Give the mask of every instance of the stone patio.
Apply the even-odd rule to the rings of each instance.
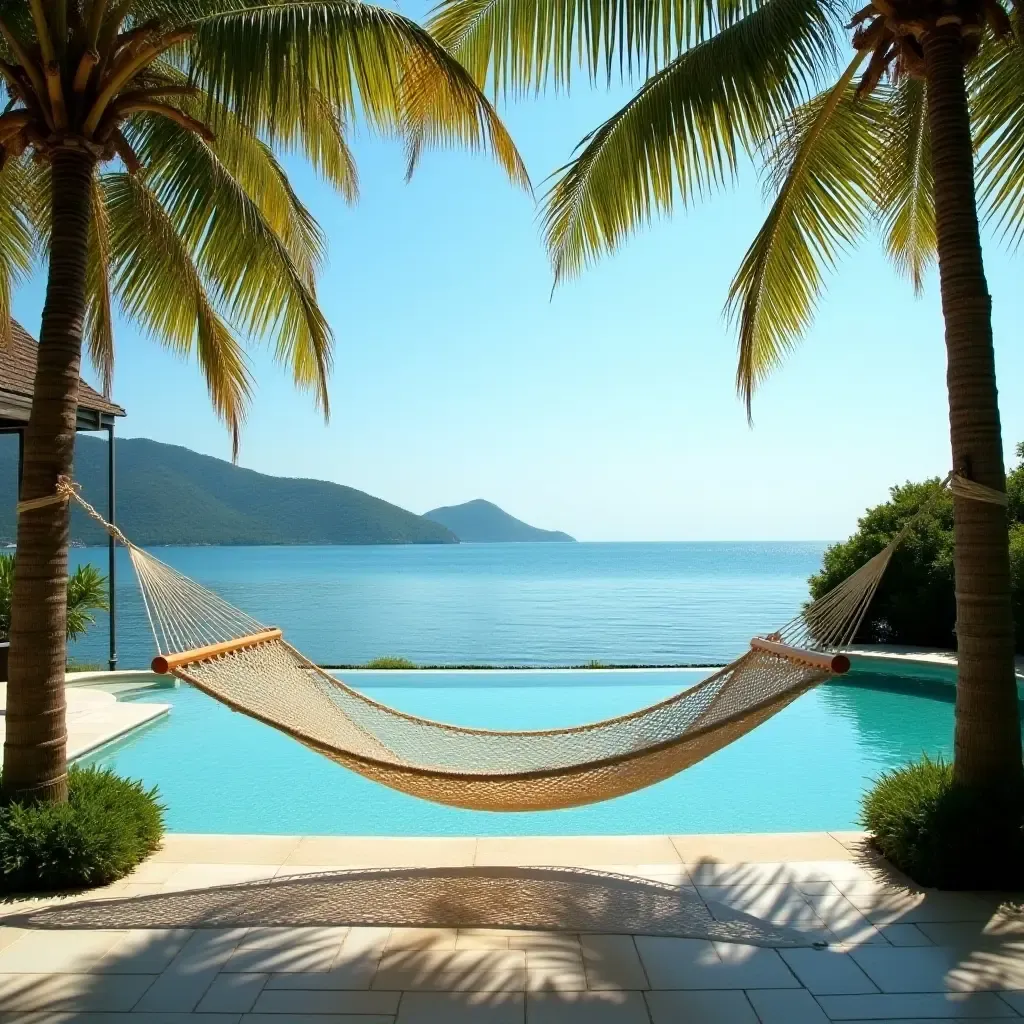
[[[825,1024],[829,1021],[1002,1021],[1024,1018],[1024,916],[1006,896],[916,890],[866,851],[858,834],[412,839],[175,835],[130,878],[98,893],[0,904],[0,1022],[151,1022],[155,1024],[652,1024]],[[443,926],[454,920],[499,920],[513,916],[518,928]],[[645,908],[655,935],[617,926]],[[719,938],[733,928],[757,943]],[[687,913],[668,913],[672,902]]]

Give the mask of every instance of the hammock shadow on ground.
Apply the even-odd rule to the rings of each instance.
[[[575,933],[640,934],[704,939],[774,947],[796,947],[820,944],[821,936],[765,920],[732,907],[709,905],[692,889],[658,881],[590,869],[557,867],[457,867],[425,868],[350,869],[300,874],[250,882],[117,899],[79,900],[6,916],[5,924],[34,929],[189,929],[204,928],[350,926],[505,929]]]

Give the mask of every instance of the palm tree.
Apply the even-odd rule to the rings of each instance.
[[[983,268],[975,187],[974,145],[981,151],[982,197],[1014,236],[1024,222],[1023,63],[1018,27],[1001,0],[875,0],[858,11],[833,0],[602,0],[442,0],[427,27],[476,78],[500,92],[568,86],[581,61],[591,80],[619,69],[649,75],[637,95],[583,141],[546,196],[544,227],[557,280],[577,272],[652,219],[731,180],[744,152],[764,166],[776,200],[732,282],[727,307],[739,329],[737,385],[749,411],[754,389],[808,329],[826,268],[879,219],[893,260],[919,286],[928,263],[937,255],[946,335],[952,464],[959,473],[999,492],[1006,490],[994,370],[990,302]],[[1014,674],[1006,515],[1002,506],[959,498],[954,499],[959,663],[954,771],[958,782],[977,787],[1022,782],[1021,741]],[[844,39],[852,43],[853,57],[843,56]]]
[[[166,344],[199,359],[215,406],[237,437],[251,386],[237,332],[270,338],[278,358],[327,415],[331,337],[313,291],[324,241],[273,155],[272,146],[300,151],[344,193],[353,196],[356,182],[343,128],[360,112],[374,129],[407,138],[411,154],[427,143],[489,148],[513,180],[527,185],[525,170],[504,128],[469,76],[419,25],[392,12],[351,0],[0,0],[0,71],[9,103],[0,118],[0,191],[11,201],[0,210],[0,316],[5,324],[12,282],[29,266],[33,243],[41,242],[49,262],[33,405],[26,431],[22,501],[52,496],[59,476],[70,474],[83,336],[106,382],[113,362],[110,293],[118,295],[124,311]],[[3,784],[5,797],[58,801],[66,798],[65,654],[68,515],[63,503],[24,510],[18,521]]]

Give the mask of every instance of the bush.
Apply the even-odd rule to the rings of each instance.
[[[868,831],[876,847],[891,863],[921,885],[950,889],[1024,889],[1024,790],[1013,788],[979,793],[954,784],[952,764],[924,757],[921,761],[882,774],[863,799],[861,822]]]
[[[105,885],[125,875],[158,847],[164,830],[164,808],[158,801],[155,788],[147,791],[140,782],[120,778],[108,769],[71,767],[69,774],[69,801],[64,804],[25,804],[12,801],[0,806],[0,892],[13,893],[66,890]]]
[[[820,598],[844,580],[890,542],[903,525],[927,503],[927,510],[896,551],[854,639],[855,643],[901,644],[948,649],[956,649],[955,625],[956,617],[953,563],[953,500],[948,490],[936,496],[937,478],[921,483],[909,483],[891,488],[889,501],[867,510],[858,521],[858,530],[850,539],[830,546],[825,553],[821,571],[809,579],[811,598]],[[1010,529],[1011,587],[1017,652],[1024,653],[1024,445],[1017,445],[1017,457],[1023,462],[1007,474],[1008,514]]]
[[[393,656],[382,656],[367,662],[364,668],[369,669],[404,670],[410,670],[418,668],[415,663],[405,658]]]
[[[83,564],[69,574],[67,593],[67,638],[72,641],[82,636],[95,621],[93,611],[108,610],[107,579],[92,564]],[[7,554],[0,554],[0,641],[9,641],[11,608],[13,589],[15,556]]]

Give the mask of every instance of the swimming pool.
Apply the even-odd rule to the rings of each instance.
[[[343,769],[266,726],[231,711],[190,687],[144,691],[133,698],[172,703],[169,716],[87,759],[159,787],[170,831],[256,834],[447,835],[639,834],[796,831],[855,828],[860,795],[871,778],[922,753],[951,755],[954,693],[950,685],[860,675],[813,690],[749,735],[679,775],[640,792],[605,803],[559,811],[497,814],[440,807],[387,789]],[[708,670],[586,671],[510,672],[352,672],[346,679],[378,700],[419,715],[472,726],[533,729],[569,725],[619,714],[659,701],[706,676]]]

